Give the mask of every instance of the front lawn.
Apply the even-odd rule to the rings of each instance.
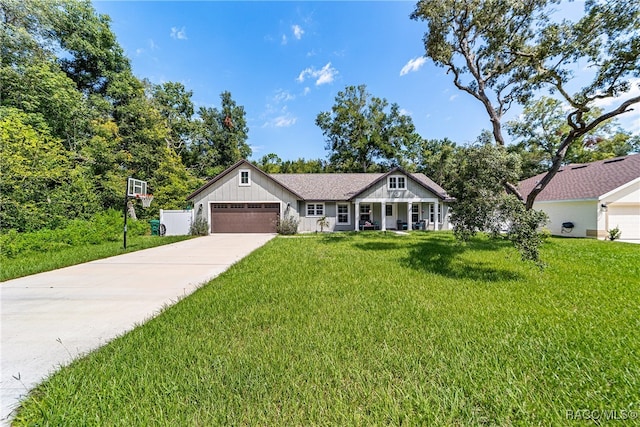
[[[629,416],[640,412],[640,246],[591,240],[549,239],[541,253],[548,266],[545,270],[521,262],[511,244],[479,238],[462,247],[448,233],[415,233],[408,236],[367,232],[356,234],[312,235],[274,239],[206,286],[142,326],[55,374],[29,397],[15,421],[19,425],[360,425],[564,425],[579,411],[606,410]]]

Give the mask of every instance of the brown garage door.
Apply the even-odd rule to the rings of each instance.
[[[213,203],[211,209],[211,233],[276,233],[276,222],[278,218],[280,207],[279,203]]]

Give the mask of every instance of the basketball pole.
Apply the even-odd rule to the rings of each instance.
[[[126,181],[125,193],[124,204],[124,219],[123,240],[123,244],[125,251],[127,247],[127,221],[128,211],[127,207],[128,203],[128,193],[129,181],[131,178],[130,176]]]

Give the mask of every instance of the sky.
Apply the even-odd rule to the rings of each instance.
[[[314,118],[322,111],[330,111],[338,93],[348,86],[365,84],[370,94],[398,104],[404,113],[410,115],[419,134],[426,139],[448,138],[459,144],[472,143],[483,130],[491,128],[488,116],[478,101],[454,87],[451,76],[424,57],[423,37],[427,25],[409,18],[416,1],[354,1],[288,2],[242,1],[238,2],[206,1],[116,1],[94,0],[93,5],[97,12],[111,16],[111,27],[129,59],[135,75],[157,84],[171,81],[180,82],[193,93],[192,99],[196,107],[220,107],[220,92],[230,91],[235,102],[244,107],[249,129],[249,144],[253,151],[251,158],[256,160],[269,153],[274,153],[284,160],[327,158],[325,139]],[[628,130],[640,133],[640,114],[624,119]],[[514,119],[520,111],[515,109],[504,118]]]

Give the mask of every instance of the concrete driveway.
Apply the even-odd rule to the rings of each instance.
[[[1,403],[0,424],[8,425],[13,411],[29,391],[59,367],[123,334],[156,314],[166,305],[173,303],[224,271],[231,265],[273,238],[274,234],[218,234],[140,251],[0,283],[1,311]]]

